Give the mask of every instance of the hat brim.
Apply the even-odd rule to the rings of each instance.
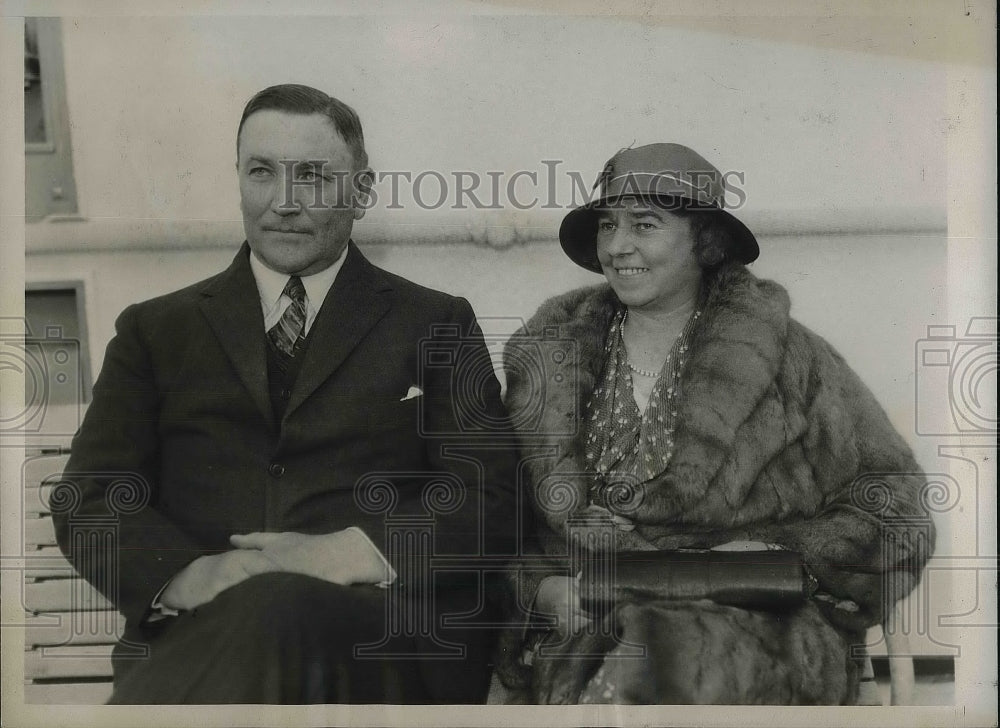
[[[621,195],[596,200],[569,212],[562,221],[559,233],[561,247],[569,258],[582,267],[591,271],[604,274],[596,253],[596,238],[599,209],[620,202]],[[725,224],[734,239],[738,261],[745,264],[754,261],[759,255],[759,247],[755,236],[743,222],[728,212],[715,206],[695,203],[689,199],[650,194],[643,199],[655,199],[669,210],[672,205],[684,204],[687,209],[714,215]],[[634,193],[625,196],[635,197]]]

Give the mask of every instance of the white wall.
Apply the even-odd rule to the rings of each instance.
[[[75,169],[82,215],[93,218],[239,219],[234,178],[234,132],[243,104],[254,92],[270,84],[293,81],[314,85],[354,105],[363,119],[372,163],[376,170],[499,171],[544,170],[540,160],[559,159],[591,183],[609,155],[625,145],[672,140],[690,145],[723,169],[745,172],[749,209],[755,213],[806,210],[872,218],[905,208],[910,220],[943,222],[945,196],[946,68],[940,63],[881,54],[877,44],[867,53],[828,47],[817,29],[816,42],[781,43],[613,19],[431,16],[388,16],[305,18],[248,17],[66,18],[63,23]]]

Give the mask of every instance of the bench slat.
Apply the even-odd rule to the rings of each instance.
[[[113,650],[114,645],[108,644],[103,645],[70,645],[46,647],[43,649],[33,651],[45,659],[68,659],[72,658],[99,659],[110,658]]]
[[[95,656],[59,655],[58,651],[66,648],[52,648],[43,655],[39,649],[25,653],[25,679],[83,678],[112,677],[112,671],[110,654],[111,646],[106,646],[108,654]],[[91,650],[102,650],[103,646],[93,646]]]
[[[80,578],[60,579],[24,584],[25,608],[34,612],[47,612],[109,610],[114,607],[87,582]]]
[[[31,578],[71,578],[77,576],[76,571],[57,546],[47,546],[46,547],[25,551],[25,576]]]
[[[24,485],[36,485],[46,478],[60,477],[69,459],[68,453],[55,455],[43,455],[26,458],[22,469]]]
[[[125,621],[124,617],[116,612],[103,611],[86,615],[82,618],[70,612],[54,613],[28,617],[26,621],[25,634],[25,645],[28,649],[39,646],[113,644],[124,631]],[[53,624],[55,617],[59,620],[57,624]],[[91,620],[94,615],[97,619]]]
[[[64,704],[93,705],[104,705],[110,697],[112,692],[112,682],[89,682],[87,683],[48,684],[26,684],[24,688],[25,692],[25,704],[59,705]]]
[[[55,546],[57,542],[55,537],[54,526],[51,518],[26,517],[24,521],[24,540],[27,547],[36,547]]]
[[[52,489],[48,486],[30,485],[25,487],[24,494],[23,511],[26,517],[50,516],[50,511],[48,498]]]

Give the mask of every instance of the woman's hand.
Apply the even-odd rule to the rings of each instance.
[[[542,581],[537,590],[534,602],[534,609],[544,614],[556,616],[558,621],[554,628],[561,634],[570,634],[580,629],[585,624],[590,621],[590,617],[582,608],[580,602],[578,579],[565,576],[549,576]]]

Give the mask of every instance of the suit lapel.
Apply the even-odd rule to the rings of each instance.
[[[349,243],[347,257],[324,302],[309,334],[310,340],[285,413],[286,418],[335,372],[357,345],[384,316],[391,306],[387,292],[392,290],[386,278],[362,256],[353,243]]]
[[[269,423],[274,419],[268,391],[268,384],[263,316],[258,291],[249,262],[249,248],[245,242],[230,267],[214,280],[202,291],[201,308],[227,356],[256,405]]]

